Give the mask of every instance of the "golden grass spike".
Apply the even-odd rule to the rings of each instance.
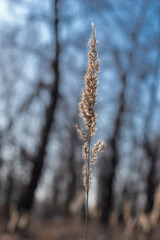
[[[92,138],[95,134],[96,130],[95,126],[97,121],[97,115],[95,111],[95,108],[97,96],[98,75],[99,73],[99,63],[98,54],[96,48],[97,43],[95,27],[93,22],[92,25],[93,33],[89,41],[88,62],[88,66],[84,81],[85,85],[84,89],[82,91],[82,95],[81,100],[79,104],[79,114],[82,118],[85,126],[84,130],[77,125],[76,126],[77,130],[80,135],[81,138],[84,142],[82,149],[83,153],[83,158],[85,162],[83,170],[83,181],[85,189],[87,194],[86,201],[86,212],[85,235],[85,240],[87,240],[87,235],[88,215],[88,200],[89,192],[91,181],[91,173],[90,164],[95,163],[97,156],[100,152],[102,152],[105,147],[105,145],[100,139],[94,146],[92,149],[92,157],[91,154],[91,140]]]

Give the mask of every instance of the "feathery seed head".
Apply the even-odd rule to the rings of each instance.
[[[85,164],[83,170],[83,176],[84,174],[83,183],[85,188],[87,192],[89,191],[91,182],[92,178],[91,180],[91,176],[88,166],[88,164]]]
[[[82,148],[83,150],[83,158],[86,162],[87,160],[89,155],[89,151],[88,144],[89,143],[85,142]]]
[[[87,138],[87,136],[80,127],[76,124],[75,127],[76,127],[79,134],[82,140],[85,141]]]
[[[90,149],[91,139],[95,134],[96,130],[95,126],[97,121],[97,115],[95,111],[95,108],[97,96],[98,75],[99,73],[99,62],[98,55],[96,49],[97,42],[96,37],[96,33],[94,25],[94,23],[92,23],[93,34],[90,38],[89,42],[88,61],[88,66],[84,81],[85,85],[84,89],[82,90],[82,94],[81,101],[79,104],[79,113],[80,117],[82,117],[85,127],[85,128],[84,132],[77,124],[76,126],[77,130],[80,135],[81,138],[84,142],[82,149],[83,157],[84,161],[85,159],[85,164],[83,170],[83,174],[84,178],[83,181],[86,191],[88,192],[90,187],[91,181],[90,164],[91,164],[95,163],[97,156],[100,152],[102,152],[105,147],[105,144],[100,140],[95,144],[92,150],[92,156],[90,156],[91,151]]]
[[[92,22],[93,34],[89,41],[88,63],[88,67],[84,82],[85,82],[85,87],[82,92],[82,96],[81,101],[79,105],[80,116],[82,117],[87,130],[89,130],[89,131],[92,136],[94,135],[96,130],[95,127],[97,119],[97,115],[95,112],[94,108],[96,103],[97,93],[98,78],[99,68],[99,64],[98,55],[96,49],[97,42],[96,38],[96,34],[94,29],[94,25]]]
[[[92,154],[91,161],[90,160],[91,164],[94,164],[96,162],[97,156],[98,154],[102,152],[105,148],[107,146],[101,141],[103,140],[99,140],[93,147],[92,150],[93,156]]]

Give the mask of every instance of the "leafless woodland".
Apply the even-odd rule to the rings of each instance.
[[[160,204],[160,130],[159,126],[160,118],[160,2],[156,0],[98,0],[0,0],[0,128],[0,240],[28,239],[32,240],[62,240],[83,239],[84,230],[85,200],[82,173],[82,164],[81,141],[76,131],[75,124],[79,124],[78,109],[87,63],[87,43],[92,31],[91,22],[95,23],[98,42],[98,52],[100,60],[100,72],[96,110],[98,114],[97,129],[97,135],[93,142],[102,137],[107,146],[93,170],[93,183],[90,191],[89,208],[89,239],[101,240],[116,239],[158,240],[160,236],[159,226]]]

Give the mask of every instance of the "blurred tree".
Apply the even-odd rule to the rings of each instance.
[[[150,100],[149,100],[147,113],[144,126],[144,138],[143,147],[144,147],[147,158],[149,161],[149,169],[146,181],[146,195],[147,193],[146,211],[147,213],[151,212],[153,207],[154,201],[154,197],[156,189],[159,183],[160,179],[157,179],[157,166],[159,158],[159,135],[155,135],[155,137],[151,139],[152,133],[152,127],[154,116],[156,111],[157,103],[157,96],[158,82],[159,76],[160,56],[160,51],[158,51],[157,58],[157,59],[154,64],[155,64],[154,70],[152,76],[152,82],[150,90]],[[160,39],[158,39],[158,44],[160,49]],[[159,18],[159,22],[160,24],[160,20]]]
[[[97,36],[100,41],[99,48],[99,53],[101,60],[101,79],[99,89],[100,100],[97,106],[99,111],[105,111],[98,123],[106,139],[108,149],[97,171],[99,175],[98,184],[99,188],[98,203],[102,221],[108,221],[113,207],[119,202],[124,202],[123,190],[127,180],[127,190],[134,206],[134,213],[139,203],[143,203],[144,194],[147,198],[146,212],[150,211],[152,207],[155,188],[159,180],[158,172],[159,168],[159,152],[158,148],[159,136],[158,124],[159,118],[159,82],[159,25],[157,21],[158,9],[158,1],[129,1],[125,2],[115,0],[89,1],[60,1],[56,0],[14,1],[8,1],[8,18],[12,18],[10,24],[0,25],[1,33],[0,46],[1,50],[0,63],[0,79],[1,83],[0,94],[0,167],[1,186],[2,185],[6,169],[8,176],[5,187],[0,189],[8,207],[11,201],[19,199],[18,210],[29,210],[32,206],[35,194],[43,184],[43,168],[48,175],[46,168],[50,168],[50,176],[55,173],[54,179],[53,194],[55,206],[63,206],[67,215],[76,194],[78,184],[82,185],[80,167],[81,163],[78,143],[73,130],[73,117],[76,112],[76,97],[80,95],[80,84],[82,80],[86,56],[85,44],[88,38],[90,22],[94,20],[97,27]],[[69,104],[62,108],[62,99]],[[113,195],[118,187],[118,198]],[[12,173],[9,166],[12,161],[13,163]],[[44,168],[49,161],[51,166]],[[51,177],[47,176],[49,185]],[[56,129],[61,127],[60,134]],[[134,144],[133,136],[137,140]],[[53,14],[53,1],[55,5]],[[63,46],[62,56],[60,51]],[[15,17],[18,12],[19,18]],[[157,99],[155,104],[155,94]]]
[[[77,183],[76,166],[75,160],[76,156],[75,154],[76,148],[77,142],[78,144],[76,130],[74,127],[73,129],[74,123],[72,127],[71,125],[70,136],[70,140],[69,138],[70,145],[68,158],[67,156],[66,160],[68,163],[68,169],[66,169],[66,170],[68,174],[68,181],[66,190],[66,194],[64,206],[64,212],[66,216],[69,215],[70,211],[70,205],[74,199],[75,195],[76,197]]]
[[[59,94],[59,85],[60,79],[59,66],[59,62],[60,46],[58,32],[59,25],[58,6],[58,0],[55,0],[54,5],[54,23],[53,27],[55,36],[55,58],[52,64],[52,67],[54,76],[52,86],[50,90],[50,100],[49,104],[46,108],[45,115],[45,122],[41,135],[41,142],[37,150],[37,155],[34,157],[33,162],[33,168],[31,174],[31,178],[25,190],[22,194],[19,200],[18,205],[18,210],[30,210],[32,206],[34,198],[35,191],[37,187],[39,180],[40,179],[43,166],[46,153],[46,149],[48,142],[49,136],[51,129],[51,127],[54,121],[55,112],[57,104]]]
[[[139,42],[139,36],[144,24],[145,18],[147,12],[148,6],[148,1],[144,1],[144,2],[140,7],[140,11],[135,23],[134,28],[128,31],[128,38],[131,43],[132,47],[125,52],[127,53],[126,57],[128,60],[127,64],[125,67],[122,57],[122,53],[121,49],[115,50],[113,48],[113,53],[115,57],[115,63],[117,67],[118,77],[120,80],[122,85],[121,90],[118,101],[118,110],[115,116],[114,123],[113,133],[108,141],[109,150],[107,155],[104,160],[102,166],[100,170],[99,179],[99,184],[98,205],[100,210],[101,220],[106,223],[109,219],[114,206],[114,184],[116,173],[116,169],[119,162],[121,158],[120,155],[121,149],[120,149],[123,141],[122,137],[123,137],[122,133],[124,126],[127,122],[126,117],[129,110],[130,112],[130,108],[128,105],[129,100],[128,97],[128,87],[130,79],[133,73],[133,69],[135,71],[136,60],[137,62],[136,55],[137,51]],[[124,25],[122,25],[121,29],[124,33],[123,29]]]

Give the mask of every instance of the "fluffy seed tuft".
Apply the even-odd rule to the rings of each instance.
[[[93,154],[91,158],[91,162],[93,165],[96,161],[97,157],[98,154],[102,152],[105,148],[107,146],[102,142],[104,141],[100,140],[93,146],[92,151]]]
[[[91,151],[91,138],[95,135],[96,129],[97,115],[95,111],[95,108],[97,96],[98,75],[99,73],[99,62],[98,55],[96,49],[97,44],[95,27],[93,22],[92,25],[93,33],[89,41],[88,62],[88,66],[84,81],[85,85],[84,89],[82,91],[82,95],[81,100],[79,104],[79,114],[82,118],[85,126],[85,130],[81,130],[83,129],[77,125],[76,126],[77,130],[80,135],[81,139],[85,142],[84,143],[82,148],[83,158],[85,161],[84,170],[83,168],[84,184],[85,188],[88,193],[90,186],[91,183],[90,164],[95,163],[97,156],[98,153],[102,152],[105,146],[105,144],[100,140],[94,146],[92,150],[92,157],[90,153]]]

